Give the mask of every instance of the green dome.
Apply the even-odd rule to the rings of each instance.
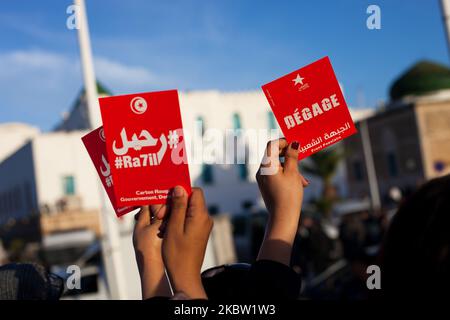
[[[112,95],[112,93],[107,89],[98,81],[96,82],[97,86],[97,90],[98,94]]]
[[[396,100],[408,95],[414,95],[416,96],[426,94],[435,91],[445,89],[450,89],[450,70],[447,66],[429,61],[419,61],[398,78],[393,83],[390,90],[390,96],[391,100]]]
[[[107,89],[98,81],[96,81],[97,91],[98,94],[111,95],[113,94]],[[81,91],[82,96],[83,95],[85,91],[84,86]]]

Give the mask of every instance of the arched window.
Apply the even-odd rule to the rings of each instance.
[[[234,113],[233,116],[232,120],[233,122],[233,129],[236,130],[240,129],[242,128],[241,124],[241,120],[239,115],[238,113]]]
[[[247,164],[245,163],[239,163],[237,164],[238,168],[238,174],[240,179],[245,181],[248,177],[248,171]],[[234,130],[238,130],[242,129],[241,120],[240,115],[237,113],[233,113],[233,118],[232,116],[233,124],[233,128]],[[236,137],[235,141],[237,147],[237,140],[240,139]],[[239,136],[239,133],[237,133],[236,136]],[[236,156],[235,154],[235,159],[237,159]]]
[[[268,111],[268,125],[269,129],[274,130],[272,129],[277,129],[277,122],[275,117],[272,111]]]
[[[203,116],[197,116],[196,121],[201,123],[201,136],[203,136],[204,135],[206,126],[205,123]]]
[[[64,176],[62,177],[63,183],[63,191],[64,195],[74,195],[75,193],[75,177],[71,175],[67,175],[69,176]]]

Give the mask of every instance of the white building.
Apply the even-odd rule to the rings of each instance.
[[[23,217],[32,211],[55,208],[60,200],[67,196],[77,196],[83,209],[96,209],[100,207],[98,192],[97,175],[83,146],[80,138],[87,133],[87,114],[83,95],[80,94],[70,113],[52,132],[41,133],[35,128],[19,124],[5,124],[0,127],[0,140],[2,144],[2,153],[7,155],[0,165],[0,224],[11,217]],[[180,92],[180,104],[184,130],[194,135],[196,128],[196,120],[202,120],[205,131],[212,128],[224,131],[231,128],[238,129],[267,130],[279,128],[262,91],[230,92],[208,91]],[[255,175],[267,141],[263,134],[261,139],[246,142],[248,153],[254,161],[248,165],[195,163],[190,161],[189,168],[193,185],[203,187],[210,210],[218,212],[237,213],[241,211],[244,205],[252,204],[258,206],[262,205],[255,179]],[[320,193],[320,186],[305,189],[305,200]],[[372,111],[364,109],[351,111],[355,120]],[[9,151],[12,147],[2,141],[14,141],[16,146],[22,144],[15,152]],[[341,168],[336,179],[344,186],[344,173]],[[194,146],[187,140],[187,151],[197,147],[198,140],[194,140]],[[16,136],[11,128],[21,128]],[[100,87],[99,91],[102,96],[107,92]]]
[[[38,128],[26,124],[20,123],[5,123],[0,125],[0,163],[14,152],[27,141],[36,136],[41,132]]]
[[[40,134],[28,141],[14,153],[3,161],[0,165],[0,206],[2,214],[0,216],[0,225],[10,218],[22,218],[33,212],[48,211],[55,211],[59,201],[76,196],[80,199],[82,207],[86,209],[98,209],[100,205],[97,183],[95,183],[96,173],[88,157],[85,153],[84,147],[80,142],[81,137],[88,131],[76,131],[72,132],[54,132]]]

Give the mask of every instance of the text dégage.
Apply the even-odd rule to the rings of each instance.
[[[328,98],[323,98],[320,103],[315,103],[310,107],[305,107],[300,110],[297,107],[292,115],[288,115],[284,117],[284,121],[288,129],[295,127],[297,125],[301,125],[305,121],[309,120],[340,105],[335,93]]]

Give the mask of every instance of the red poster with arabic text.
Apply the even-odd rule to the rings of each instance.
[[[106,140],[107,152],[115,185],[115,192],[118,206],[133,206],[166,203],[170,190],[177,185],[183,186],[190,195],[191,187],[179,105],[178,94],[176,90],[124,95],[103,98],[99,99]]]
[[[276,117],[282,131],[288,142],[298,141],[300,145],[299,150],[299,161],[357,132],[330,62],[328,56],[319,60],[269,83],[261,86]]]

